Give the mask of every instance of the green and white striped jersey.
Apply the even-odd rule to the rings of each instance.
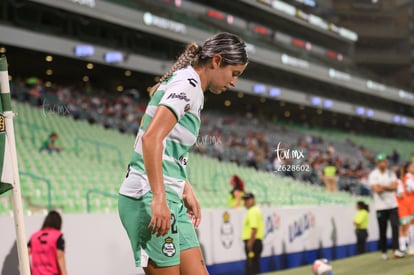
[[[142,142],[141,138],[148,127],[159,105],[167,106],[177,117],[177,123],[171,131],[163,141],[162,167],[165,184],[170,187],[181,197],[183,192],[186,177],[186,167],[188,160],[188,152],[196,142],[200,127],[200,113],[203,107],[204,99],[204,95],[202,90],[199,76],[191,66],[185,68],[177,71],[167,80],[163,82],[154,94],[149,102],[144,115],[136,138],[133,155],[130,164],[130,170],[120,189],[120,194],[130,197],[139,198],[150,191],[150,187],[144,166],[142,150]]]

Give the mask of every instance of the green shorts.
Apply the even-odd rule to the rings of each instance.
[[[199,247],[199,243],[196,234],[195,230],[186,211],[183,201],[179,199],[177,195],[173,196],[170,192],[167,192],[167,203],[171,213],[171,226],[168,233],[163,236],[157,237],[156,234],[151,234],[151,230],[148,227],[151,217],[151,211],[152,193],[149,192],[139,199],[131,198],[123,195],[119,195],[118,209],[122,224],[126,230],[134,253],[135,261],[137,267],[146,267],[150,258],[157,266],[162,267],[172,266],[180,264],[180,251],[195,247]]]

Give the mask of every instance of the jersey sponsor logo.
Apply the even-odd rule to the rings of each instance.
[[[176,99],[183,100],[187,102],[191,101],[190,100],[186,95],[186,94],[182,92],[178,94],[174,93],[172,93],[166,98],[169,99]]]
[[[196,87],[196,84],[198,84],[198,81],[196,79],[192,78],[188,78],[187,80],[188,80],[190,85],[194,87]]]
[[[279,220],[281,220],[280,216],[273,212],[272,215],[267,216],[265,222],[265,236],[264,238],[279,229],[281,221]]]
[[[169,237],[167,237],[162,247],[162,251],[165,256],[170,257],[174,256],[176,253],[176,248],[174,243],[173,242],[173,238]]]
[[[315,215],[311,212],[309,212],[304,214],[297,219],[292,223],[289,226],[289,241],[292,243],[294,240],[303,235],[307,232],[312,229],[315,223]]]
[[[6,132],[5,131],[5,119],[3,115],[4,114],[0,114],[0,133]]]

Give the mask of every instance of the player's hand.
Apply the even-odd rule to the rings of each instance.
[[[166,201],[165,197],[158,197],[154,196],[152,201],[151,210],[151,219],[148,228],[150,229],[152,234],[157,234],[157,237],[166,235],[170,229],[171,221],[171,214]]]
[[[197,228],[201,222],[201,210],[200,205],[191,187],[187,188],[186,188],[182,198],[187,209],[187,213],[188,213],[192,222],[193,226]]]

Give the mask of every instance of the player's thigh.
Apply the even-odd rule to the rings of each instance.
[[[410,213],[411,223],[414,224],[414,195],[411,195],[408,200],[408,203],[410,207]]]
[[[180,275],[180,266],[178,265],[166,267],[158,267],[154,262],[150,260],[148,263],[148,266],[144,268],[145,274],[148,275]]]
[[[208,275],[208,271],[207,271],[205,263],[203,259],[200,247],[194,247],[181,251],[180,258],[180,274],[183,275]]]
[[[147,227],[151,218],[150,214],[146,209],[145,203],[146,203],[144,198],[136,199],[120,195],[119,194],[118,209],[119,207],[119,215],[122,223],[127,233],[133,252],[136,266],[146,265],[145,257],[143,257],[142,250],[143,245],[151,238],[151,234]]]
[[[194,226],[191,221],[188,215],[187,210],[184,205],[182,201],[177,210],[178,210],[177,217],[172,219],[172,227],[174,223],[178,224],[176,226],[179,234],[180,240],[180,247],[181,251],[192,248],[200,246]]]
[[[403,226],[409,223],[411,219],[410,211],[410,207],[407,203],[403,203],[398,206],[398,210],[399,222],[400,226]]]
[[[128,196],[119,195],[118,206],[118,210],[121,221],[130,238],[131,242],[137,246],[141,244],[143,235],[142,231],[146,229],[151,217],[147,210],[146,212],[145,200],[144,198],[138,199],[127,197]]]
[[[167,197],[167,201],[171,214],[171,225],[166,235],[162,236],[156,236],[156,234],[150,234],[150,237],[145,244],[143,244],[144,249],[152,263],[154,264],[152,270],[158,268],[164,270],[169,267],[178,266],[180,263],[180,259],[181,243],[180,232],[177,228],[176,218],[178,215],[178,210],[180,203],[168,200]],[[151,211],[151,207],[149,204],[147,211]],[[146,228],[149,233],[150,229]]]
[[[180,275],[204,275],[208,274],[203,257],[201,251],[200,246],[195,229],[187,213],[187,210],[182,203],[178,210],[177,224],[180,237],[180,246],[181,250],[180,255]]]

